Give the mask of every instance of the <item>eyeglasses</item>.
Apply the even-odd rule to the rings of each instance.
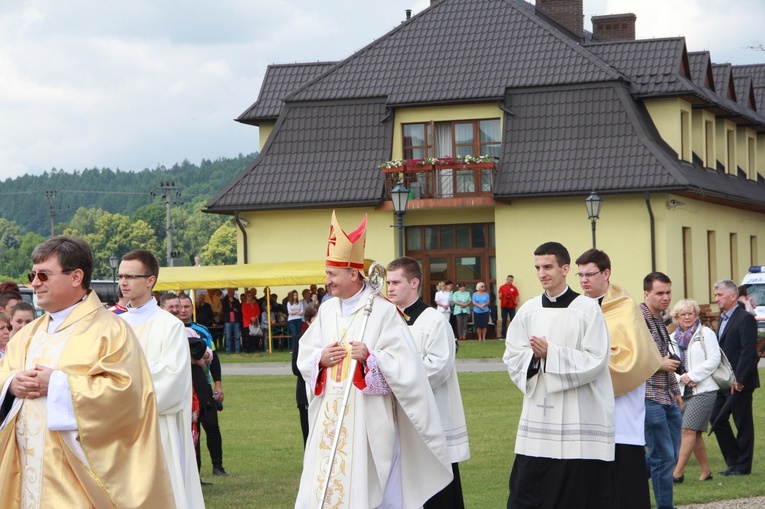
[[[133,280],[139,278],[148,278],[153,276],[149,274],[117,274],[116,277],[117,280],[120,280],[124,279],[129,280]]]
[[[602,273],[602,271],[596,271],[598,272],[584,273],[576,273],[576,276],[581,279],[589,279],[593,277],[598,274]]]
[[[30,283],[34,282],[35,278],[39,279],[40,282],[44,283],[48,281],[49,277],[55,275],[68,274],[72,272],[72,270],[64,270],[60,272],[37,272],[33,271],[28,273],[27,277]]]

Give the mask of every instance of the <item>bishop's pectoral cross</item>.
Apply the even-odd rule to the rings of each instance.
[[[543,416],[547,417],[546,416],[546,412],[548,408],[551,409],[555,407],[547,404],[547,398],[545,397],[542,405],[536,405],[537,407],[542,408],[543,408],[544,411]]]

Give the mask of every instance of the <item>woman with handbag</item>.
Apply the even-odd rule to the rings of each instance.
[[[698,480],[705,481],[713,479],[702,434],[706,432],[719,387],[712,374],[721,362],[721,353],[715,333],[709,328],[701,324],[699,317],[700,308],[697,302],[691,299],[683,299],[676,304],[671,314],[678,327],[672,337],[672,346],[675,352],[679,356],[684,369],[675,373],[683,396],[681,445],[678,460],[673,473],[674,482],[678,484],[684,482],[684,470],[692,452],[701,467],[701,474]]]
[[[242,331],[244,352],[253,353],[259,345],[259,341],[262,335],[259,325],[260,308],[255,298],[255,294],[252,290],[248,290],[245,294],[244,302],[242,302],[242,312],[243,326]]]

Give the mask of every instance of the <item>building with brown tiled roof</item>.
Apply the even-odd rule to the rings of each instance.
[[[368,213],[367,257],[386,263],[399,254],[390,190],[399,179],[410,191],[403,251],[423,262],[424,287],[432,289],[441,280],[496,283],[512,272],[524,297],[539,293],[533,266],[532,250],[548,239],[566,244],[574,258],[593,244],[584,199],[594,190],[604,203],[597,225],[597,246],[610,254],[616,279],[639,298],[643,276],[654,269],[667,273],[675,283],[675,295],[710,303],[712,283],[726,277],[739,281],[750,265],[765,263],[759,256],[765,233],[765,64],[738,66],[715,63],[708,52],[689,52],[682,37],[634,41],[636,17],[630,14],[595,17],[593,34],[584,32],[581,22],[582,0],[547,1],[541,9],[521,0],[436,0],[426,9],[342,61],[269,66],[258,100],[236,120],[261,127],[260,156],[207,204],[207,211],[240,217],[239,260],[244,263],[322,259],[332,209],[337,209],[341,224],[354,225]],[[462,157],[492,155],[495,163],[433,164],[382,170],[379,165],[388,160]]]

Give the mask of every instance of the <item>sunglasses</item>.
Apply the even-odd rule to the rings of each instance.
[[[32,271],[27,274],[27,277],[30,283],[34,282],[35,278],[36,278],[43,283],[48,281],[50,276],[64,274],[68,274],[72,272],[72,270],[65,270],[56,273],[52,272],[36,272]]]

